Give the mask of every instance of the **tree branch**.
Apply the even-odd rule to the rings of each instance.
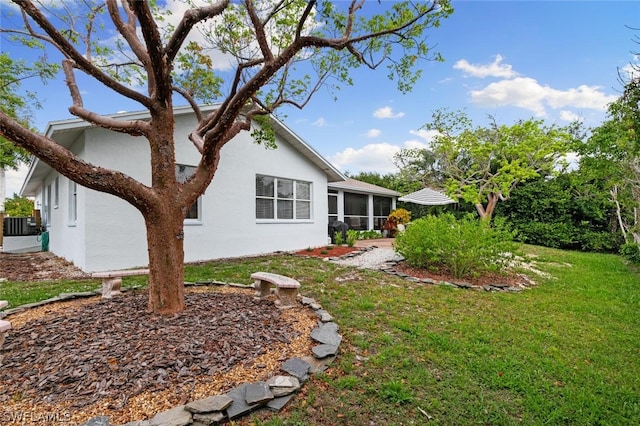
[[[136,101],[148,108],[151,106],[150,100],[142,94],[131,89],[119,83],[104,73],[87,59],[82,56],[35,6],[32,1],[24,0],[15,0],[16,4],[21,7],[22,11],[30,16],[45,32],[51,39],[47,40],[58,48],[62,54],[71,59],[75,62],[75,67],[90,75],[108,87],[120,94],[126,97]]]
[[[247,0],[245,3],[248,14],[251,21],[253,25],[255,32],[255,36],[263,56],[265,62],[271,62],[273,59],[273,54],[267,42],[267,37],[264,30],[264,27],[254,7],[253,1]]]
[[[144,47],[138,38],[136,32],[135,19],[131,9],[127,7],[126,3],[122,4],[128,19],[128,24],[125,24],[120,15],[117,0],[107,0],[107,5],[110,17],[119,32],[125,39],[136,56],[145,67],[145,68],[149,65],[150,59]]]
[[[55,141],[44,136],[27,130],[15,120],[0,110],[0,135],[12,141],[18,146],[30,152],[65,176],[86,187],[117,196],[129,202],[137,208],[142,211],[149,206],[145,201],[157,199],[152,189],[140,183],[134,179],[122,173],[102,168],[86,162]]]
[[[216,4],[202,7],[195,9],[191,9],[186,11],[182,19],[176,28],[171,38],[168,42],[165,51],[168,61],[172,62],[175,58],[186,38],[188,36],[194,25],[202,21],[216,16],[223,12],[229,5],[229,0],[221,0]]]
[[[69,109],[70,113],[91,123],[107,129],[113,130],[118,132],[130,134],[134,136],[143,136],[148,129],[148,123],[141,121],[120,121],[105,117],[85,109],[83,105],[82,97],[76,82],[73,70],[73,62],[69,59],[65,59],[62,63],[67,85],[69,89],[72,98],[73,104]]]

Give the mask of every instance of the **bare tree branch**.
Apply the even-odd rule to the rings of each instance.
[[[221,0],[216,4],[202,7],[186,11],[182,19],[176,28],[171,38],[168,42],[166,47],[165,52],[169,61],[173,61],[179,51],[187,36],[188,36],[194,25],[202,21],[216,16],[222,13],[229,5],[229,0]]]
[[[136,101],[148,108],[151,106],[149,98],[119,83],[107,75],[80,54],[63,36],[31,1],[27,0],[15,0],[15,3],[27,14],[48,34],[51,39],[49,42],[55,45],[59,49],[61,53],[75,62],[75,67],[80,69],[95,78],[109,88],[126,97]]]
[[[110,17],[121,35],[122,35],[136,56],[145,67],[148,67],[150,59],[144,47],[137,36],[134,16],[130,8],[124,2],[123,6],[128,16],[128,22],[126,25],[121,18],[118,7],[117,0],[107,0],[107,4]]]
[[[83,106],[83,102],[81,94],[76,82],[73,70],[73,62],[69,59],[65,59],[62,64],[67,84],[74,104],[68,109],[72,114],[89,122],[104,128],[123,133],[130,134],[134,136],[143,136],[148,129],[148,123],[141,121],[121,121],[108,118],[87,110]]]
[[[248,14],[254,28],[256,39],[261,51],[265,62],[271,62],[273,59],[273,54],[268,44],[267,39],[267,35],[265,34],[264,27],[254,7],[253,1],[246,0],[245,3]]]
[[[86,162],[61,145],[46,137],[32,132],[26,129],[18,122],[0,110],[0,135],[14,142],[33,154],[37,153],[38,157],[59,172],[80,184],[89,188],[115,195],[126,200],[140,210],[148,208],[148,201],[157,198],[152,190],[134,179],[122,173],[96,166]]]

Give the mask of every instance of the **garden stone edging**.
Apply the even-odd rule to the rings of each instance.
[[[279,370],[290,375],[275,375],[266,382],[261,381],[242,384],[224,394],[211,396],[182,405],[156,414],[151,420],[138,420],[127,423],[121,426],[166,426],[215,425],[239,418],[259,409],[266,409],[279,412],[292,399],[305,381],[309,379],[309,375],[324,371],[336,358],[342,338],[338,333],[339,326],[333,322],[333,317],[312,298],[299,296],[299,302],[304,306],[314,311],[318,318],[318,326],[312,330],[310,338],[319,344],[312,348],[312,354],[300,358],[294,357],[284,362]],[[12,309],[2,311],[3,317],[29,309],[57,302],[101,295],[101,290],[91,292],[63,293],[58,296],[38,302],[22,305]],[[250,289],[254,289],[253,285],[247,285],[214,281],[203,281],[194,283],[185,282],[185,286],[197,286],[220,285]],[[80,426],[112,426],[108,416],[101,415],[88,420]],[[123,292],[130,291],[136,288],[122,288]]]
[[[390,275],[394,275],[407,280],[418,284],[439,285],[443,285],[459,289],[463,289],[500,292],[512,292],[517,293],[529,288],[534,284],[529,278],[519,273],[518,276],[523,281],[518,283],[516,287],[505,283],[496,283],[480,285],[477,285],[463,281],[452,281],[436,280],[429,278],[422,278],[414,277],[396,270],[398,262],[394,261],[389,261],[379,268],[379,270]]]

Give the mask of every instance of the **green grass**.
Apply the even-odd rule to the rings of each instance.
[[[303,294],[315,298],[334,316],[344,337],[340,356],[329,370],[311,380],[286,413],[254,415],[253,423],[267,425],[345,425],[368,424],[400,425],[419,424],[452,425],[617,425],[640,424],[640,274],[630,269],[619,256],[562,251],[526,246],[525,252],[537,255],[538,268],[553,275],[548,279],[531,276],[539,283],[536,287],[518,294],[481,292],[420,285],[372,271],[362,271],[317,260],[283,255],[185,266],[186,281],[213,280],[250,284],[250,273],[261,270],[292,276],[301,281]],[[17,293],[26,300],[43,292],[36,288],[50,284],[0,283],[0,299],[10,299]],[[66,282],[64,292],[73,285]]]

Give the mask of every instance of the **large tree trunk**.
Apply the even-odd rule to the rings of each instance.
[[[148,311],[160,314],[172,314],[183,310],[185,306],[184,299],[184,248],[183,215],[179,209],[165,205],[162,210],[145,218],[147,233],[150,272],[149,279],[149,290]]]

